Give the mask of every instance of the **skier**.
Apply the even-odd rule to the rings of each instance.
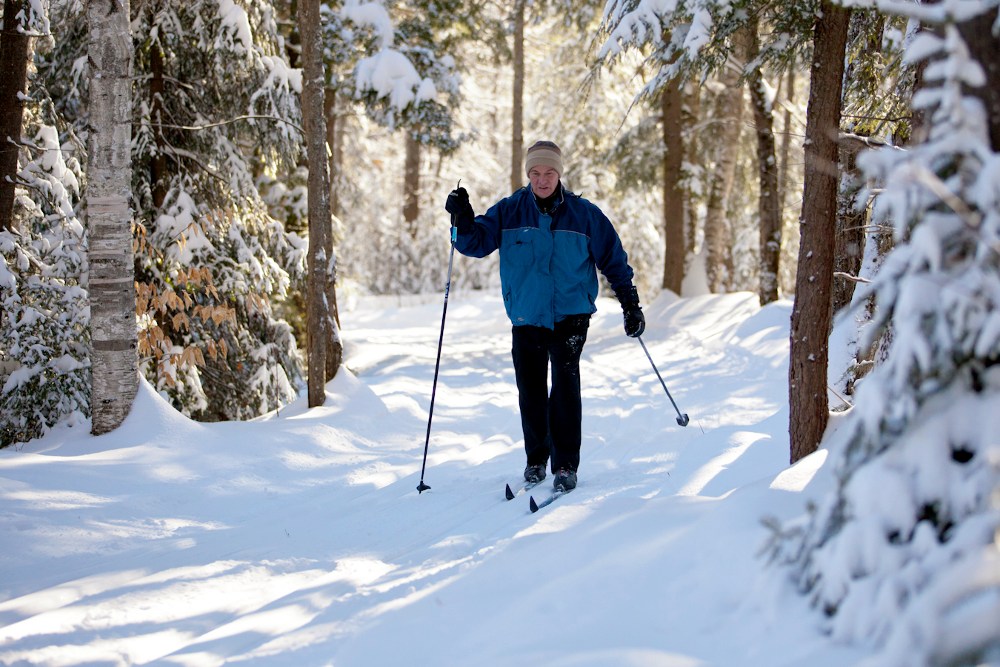
[[[563,170],[561,149],[552,141],[538,141],[527,150],[525,168],[529,184],[493,205],[482,215],[476,216],[465,188],[459,187],[448,195],[445,207],[457,229],[455,248],[467,257],[482,258],[499,249],[501,286],[505,309],[512,323],[512,352],[527,462],[523,478],[533,484],[544,480],[550,458],[555,490],[568,491],[576,487],[580,459],[582,408],[579,363],[598,292],[597,268],[607,278],[623,309],[625,334],[636,338],[644,332],[645,322],[627,255],[611,222],[596,205],[564,188],[561,181]],[[552,377],[551,394],[548,388],[549,364]]]

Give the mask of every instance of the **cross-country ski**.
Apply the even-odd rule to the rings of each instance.
[[[546,497],[539,502],[538,503],[532,495],[529,499],[529,508],[531,513],[534,513],[556,501],[559,498],[571,492],[572,488],[568,490],[555,490],[547,497]]]

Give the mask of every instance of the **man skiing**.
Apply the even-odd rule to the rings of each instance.
[[[525,169],[530,184],[494,204],[482,215],[476,216],[464,187],[450,192],[445,207],[457,229],[455,248],[468,257],[482,258],[499,249],[501,287],[506,312],[512,323],[512,352],[527,462],[523,477],[531,484],[544,480],[550,458],[555,490],[567,491],[575,488],[580,459],[582,414],[580,360],[598,293],[597,268],[606,277],[623,308],[625,334],[636,338],[642,334],[645,324],[627,255],[611,222],[596,205],[562,187],[562,150],[552,141],[538,141],[527,150]],[[551,364],[552,392],[547,386]]]

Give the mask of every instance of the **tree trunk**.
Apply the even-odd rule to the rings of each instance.
[[[823,436],[829,417],[827,393],[828,349],[831,318],[831,277],[833,273],[838,184],[838,139],[842,100],[842,82],[850,10],[828,0],[822,0],[820,17],[816,23],[807,117],[803,203],[800,225],[800,246],[794,305],[791,319],[789,384],[791,461],[795,462],[816,450]]]
[[[998,16],[998,8],[993,9],[959,25],[959,30],[969,49],[972,56],[984,70],[986,77],[986,84],[970,92],[982,100],[987,116],[991,148],[992,152],[1000,152],[1000,60],[997,56],[1000,51],[1000,38],[994,29]]]
[[[716,159],[706,207],[705,230],[705,241],[707,253],[706,269],[709,289],[714,293],[722,293],[728,290],[732,272],[732,230],[726,213],[734,180],[743,112],[743,89],[740,83],[741,64],[731,57],[721,72],[720,81],[724,87],[716,99],[714,118],[719,127],[716,137]]]
[[[154,207],[159,210],[164,203],[168,189],[167,162],[165,152],[165,143],[162,132],[163,116],[163,96],[165,92],[165,85],[163,55],[159,44],[155,43],[151,45],[150,64],[150,117],[153,127],[156,149],[150,165],[151,194]]]
[[[329,149],[330,208],[331,216],[340,216],[340,202],[341,172],[343,161],[343,120],[341,116],[337,90],[333,88],[327,88],[324,97],[324,109],[326,120],[326,139]]]
[[[523,165],[523,100],[525,71],[524,70],[524,28],[525,0],[515,0],[514,15],[513,58],[513,86],[512,131],[510,185],[512,193],[520,188],[524,182]]]
[[[86,5],[89,31],[88,56],[90,64],[89,97],[90,131],[85,208],[89,236],[92,390],[91,397],[92,433],[106,433],[118,427],[130,411],[138,387],[137,340],[130,199],[131,183],[132,55],[129,0],[88,0]]]
[[[322,54],[320,39],[320,0],[298,0],[299,30],[302,48],[303,83],[301,99],[309,170],[307,199],[309,240],[307,298],[308,407],[322,406],[325,401],[326,360],[331,320],[327,294],[328,270],[330,259],[326,249],[330,247],[331,225],[326,146],[326,126],[324,114],[324,84]]]
[[[685,159],[694,171],[707,171],[705,152],[706,143],[704,133],[697,129],[698,120],[701,116],[702,102],[702,87],[698,85],[682,85],[682,135],[686,151]],[[698,250],[699,222],[698,216],[689,210],[686,216],[685,227],[685,273],[688,269],[687,259],[695,256]],[[691,197],[690,186],[685,193],[687,200]],[[699,251],[704,254],[704,248]]]
[[[410,133],[406,131],[403,195],[404,201],[403,216],[409,230],[411,238],[416,238],[417,232],[417,220],[419,213],[420,170],[421,156],[421,147],[419,143]]]
[[[24,102],[22,96],[25,92],[29,41],[15,17],[20,13],[27,15],[27,0],[5,0],[3,28],[0,38],[0,230],[10,231],[14,229],[13,210],[15,195],[15,186],[22,130]]]
[[[685,199],[683,195],[683,170],[684,148],[682,127],[683,91],[680,80],[676,78],[670,81],[661,93],[662,125],[664,148],[663,204],[665,249],[662,288],[680,294],[684,276],[686,251],[685,234]]]
[[[868,214],[864,207],[859,206],[859,198],[864,192],[860,173],[857,167],[857,157],[859,152],[868,145],[862,138],[852,138],[839,141],[839,157],[846,183],[838,193],[838,210],[835,221],[835,234],[834,273],[832,277],[832,312],[836,313],[851,304],[857,283],[847,276],[859,276],[865,251],[866,231]]]
[[[757,143],[757,155],[759,182],[759,230],[760,256],[759,299],[762,306],[778,300],[778,282],[782,229],[781,211],[778,187],[778,172],[773,125],[773,113],[764,84],[764,80],[760,67],[755,67],[748,77],[751,104],[754,114]],[[747,62],[755,62],[759,53],[759,41],[757,20],[753,20],[746,28]]]
[[[328,272],[326,282],[326,302],[329,310],[325,359],[325,381],[328,382],[334,378],[338,372],[343,360],[343,345],[340,333],[339,310],[337,305],[336,284],[336,257],[334,253],[332,241],[332,234],[329,234],[326,251],[327,257],[331,258],[328,264]]]
[[[341,172],[343,161],[343,125],[337,89],[326,88],[324,98],[324,112],[327,123],[326,130],[326,139],[329,152],[329,203],[331,218],[337,218],[340,214],[340,204]],[[339,311],[336,294],[336,272],[333,268],[333,273],[328,278],[327,298],[332,317],[333,334],[328,349],[326,362],[327,374],[327,381],[331,380],[336,374],[342,361],[342,345],[339,335],[340,326]],[[333,257],[333,236],[331,232],[328,256]]]
[[[782,211],[787,207],[787,199],[789,175],[789,160],[791,141],[792,110],[794,106],[796,80],[795,71],[797,62],[793,60],[788,66],[784,95],[786,103],[782,126],[783,134],[781,139],[780,154],[779,204]]]
[[[795,104],[796,82],[796,61],[792,60],[788,65],[784,96],[786,104],[783,117],[780,155],[779,204],[781,215],[783,240],[786,252],[779,254],[779,274],[778,278],[779,292],[792,293],[794,289],[793,277],[794,273],[789,265],[796,250],[797,236],[794,232],[791,221],[786,224],[784,211],[788,209],[788,199],[790,176],[790,152],[791,148],[793,117],[792,110]]]

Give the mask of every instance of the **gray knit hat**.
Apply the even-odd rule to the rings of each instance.
[[[535,143],[527,149],[525,166],[526,174],[530,172],[533,167],[538,166],[545,166],[553,168],[561,177],[563,170],[561,150],[558,145],[553,142],[543,140]]]

